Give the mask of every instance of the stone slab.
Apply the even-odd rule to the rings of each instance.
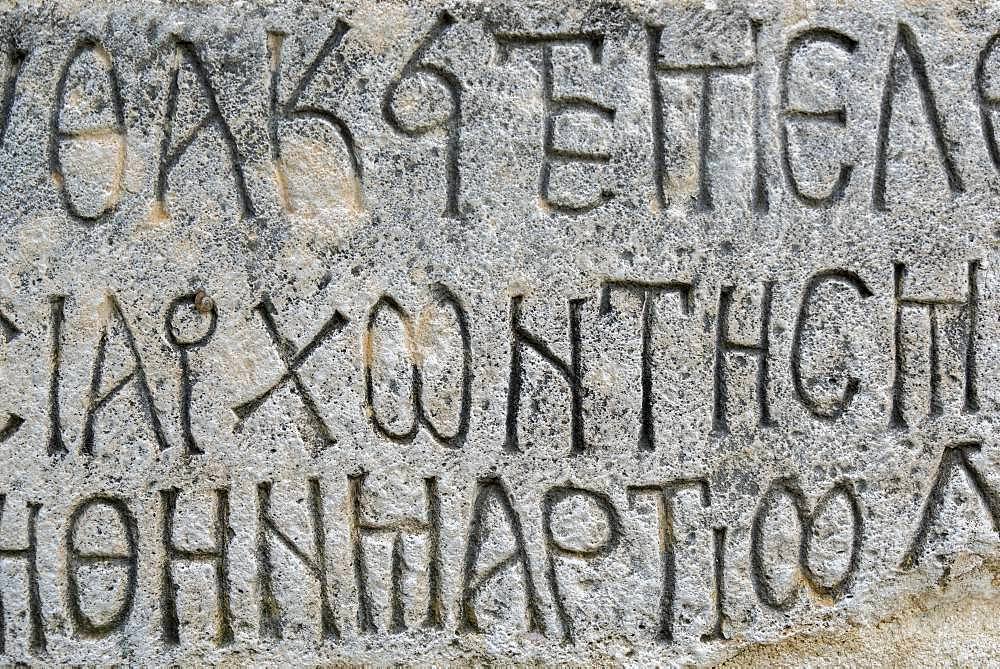
[[[3,663],[74,664],[560,663],[625,665],[984,664],[997,655],[1000,569],[1000,273],[998,269],[1000,8],[961,3],[781,2],[167,2],[48,1],[4,3],[0,31],[0,645]]]

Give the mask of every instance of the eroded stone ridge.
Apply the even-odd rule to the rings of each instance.
[[[995,573],[1000,555],[1000,331],[997,256],[999,11],[986,8],[863,3],[697,6],[626,3],[88,3],[64,1],[12,6],[0,22],[0,250],[0,657],[6,663],[425,662],[527,661],[628,664],[712,664],[795,634],[839,633],[889,617],[959,578]],[[981,587],[982,601],[995,601],[997,577]]]

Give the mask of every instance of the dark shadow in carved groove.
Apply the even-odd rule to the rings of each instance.
[[[760,74],[760,34],[763,24],[752,19],[749,23],[754,59],[749,62],[727,64],[723,63],[670,65],[659,60],[659,49],[664,27],[650,24],[645,25],[649,64],[647,70],[650,87],[653,149],[652,156],[657,204],[662,208],[666,206],[667,200],[663,185],[665,177],[664,151],[663,96],[659,76],[696,76],[700,78],[698,138],[698,193],[695,200],[695,211],[712,211],[714,207],[709,159],[711,154],[712,95],[714,77],[723,74],[751,75],[753,90],[754,179],[752,205],[755,212],[766,213],[770,206],[764,151],[764,129],[767,123],[767,115],[764,82]]]
[[[262,637],[282,638],[283,626],[280,607],[274,592],[272,577],[274,570],[269,536],[275,536],[281,545],[297,559],[317,581],[320,604],[320,630],[322,641],[340,639],[340,633],[331,603],[328,580],[328,570],[322,496],[319,478],[310,478],[308,482],[308,506],[312,528],[313,556],[309,555],[278,526],[271,513],[271,482],[260,482],[257,487],[258,509],[256,545],[258,561],[258,581],[260,589],[260,628]]]
[[[444,629],[444,604],[442,576],[443,570],[440,541],[441,525],[441,507],[436,476],[423,479],[427,520],[408,518],[392,524],[383,524],[365,520],[362,505],[362,497],[368,472],[363,470],[348,477],[348,506],[352,562],[358,598],[357,622],[360,633],[377,633],[379,629],[375,619],[375,605],[369,586],[368,566],[364,542],[365,537],[393,534],[391,557],[389,602],[390,610],[390,633],[400,633],[406,631],[403,583],[404,573],[408,568],[403,551],[403,532],[427,535],[428,569],[428,602],[422,627],[430,629]]]
[[[61,71],[50,119],[49,146],[49,168],[63,206],[72,218],[78,222],[90,225],[101,224],[110,219],[118,209],[124,184],[124,173],[127,150],[127,134],[124,117],[124,104],[121,96],[118,72],[114,59],[104,46],[94,38],[86,37],[77,42]],[[113,192],[100,211],[92,215],[81,213],[67,189],[60,149],[63,141],[85,138],[97,139],[96,133],[109,133],[120,137],[120,144],[113,176],[114,181]],[[67,81],[73,64],[86,52],[92,52],[96,59],[107,63],[107,76],[110,92],[110,100],[115,121],[109,126],[94,127],[83,131],[64,131],[61,127],[62,109],[65,103]]]
[[[513,506],[507,489],[499,478],[493,477],[478,481],[473,503],[463,567],[459,620],[459,631],[463,633],[483,633],[476,611],[475,600],[481,589],[488,581],[505,570],[519,565],[524,586],[524,595],[526,602],[526,619],[528,631],[545,634],[546,624],[539,607],[539,600],[527,551],[522,524],[519,515]],[[487,502],[492,499],[501,510],[513,536],[515,545],[514,550],[505,558],[493,564],[481,574],[477,576],[475,572],[483,542],[489,531],[483,525]]]
[[[173,324],[178,308],[182,305],[189,305],[197,313],[201,313],[196,309],[198,293],[192,293],[175,298],[169,305],[165,319],[166,336],[171,345],[179,351],[181,373],[179,383],[181,423],[186,454],[202,454],[203,450],[197,444],[192,432],[191,417],[191,404],[193,383],[197,377],[191,373],[189,352],[204,347],[214,334],[217,326],[218,312],[217,306],[213,300],[209,311],[209,324],[206,332],[199,338],[188,341],[180,340]]]
[[[811,207],[826,207],[842,200],[852,176],[854,165],[849,163],[840,165],[837,179],[824,196],[813,196],[803,192],[794,171],[790,147],[789,123],[815,123],[845,128],[847,124],[847,111],[844,105],[831,110],[805,110],[789,107],[789,75],[793,57],[813,44],[825,44],[839,49],[852,56],[855,52],[859,42],[848,36],[830,28],[814,28],[803,31],[789,40],[781,66],[780,75],[780,152],[786,180],[789,189],[799,202]]]
[[[674,642],[674,607],[677,583],[677,540],[675,514],[675,498],[678,493],[692,487],[698,492],[701,506],[706,509],[711,503],[711,491],[707,480],[700,478],[692,479],[675,479],[659,485],[630,486],[626,488],[626,496],[631,505],[639,495],[653,495],[656,505],[662,566],[661,587],[659,606],[659,625],[656,638],[664,643],[670,644]],[[717,604],[721,615],[721,599]]]
[[[820,286],[828,282],[842,283],[854,289],[863,300],[874,295],[858,274],[850,270],[832,269],[818,272],[810,277],[805,288],[794,327],[791,347],[790,370],[796,396],[799,402],[816,418],[828,421],[836,420],[849,408],[860,387],[860,382],[856,377],[848,376],[840,396],[831,408],[826,408],[810,394],[802,378],[802,366],[801,355],[802,335],[810,315],[810,304]]]
[[[877,211],[887,211],[886,199],[887,161],[889,150],[889,134],[895,96],[899,90],[899,57],[901,53],[909,63],[920,98],[921,106],[932,133],[934,143],[952,195],[962,194],[966,190],[951,153],[950,144],[945,136],[944,126],[939,116],[928,74],[926,62],[912,29],[904,23],[899,23],[883,90],[878,126],[872,197],[873,208]]]
[[[123,499],[108,495],[98,494],[81,501],[70,515],[66,532],[66,554],[67,604],[76,634],[85,639],[100,639],[118,631],[123,631],[132,611],[136,595],[138,579],[139,536],[137,521]],[[96,622],[82,611],[77,569],[81,566],[98,564],[122,566],[127,568],[126,585],[123,600],[113,614],[103,622]],[[100,506],[109,509],[115,513],[122,528],[126,545],[126,554],[101,552],[83,553],[75,545],[76,530],[82,516],[91,506]]]
[[[244,159],[237,146],[235,138],[221,111],[210,81],[208,70],[199,56],[196,48],[190,41],[174,40],[174,57],[176,61],[172,69],[164,119],[159,165],[154,194],[164,214],[168,216],[165,198],[169,174],[187,150],[207,127],[215,126],[220,134],[230,161],[242,218],[251,218],[256,215],[253,203],[246,186],[244,171]],[[208,112],[192,130],[171,149],[173,137],[173,126],[177,109],[181,71],[185,62],[190,65],[208,108]]]
[[[103,326],[97,347],[89,391],[89,404],[86,412],[81,452],[87,455],[94,455],[96,423],[97,416],[130,382],[135,381],[138,399],[149,421],[160,451],[170,447],[163,429],[134,335],[115,296],[110,294],[107,299],[111,310],[108,321]],[[134,363],[133,370],[115,383],[107,393],[101,394],[111,319],[117,319],[121,325],[125,343]]]
[[[30,628],[28,646],[30,652],[34,654],[44,653],[47,648],[47,641],[41,603],[39,584],[40,577],[37,562],[38,547],[37,532],[37,520],[43,505],[29,502],[27,518],[27,546],[23,548],[0,548],[0,560],[24,560],[27,578],[27,611]],[[0,654],[6,653],[6,613],[2,590],[0,590]],[[2,523],[7,498],[5,494],[0,494],[0,527]]]
[[[288,382],[293,384],[306,411],[311,424],[325,446],[333,444],[336,440],[320,414],[318,405],[300,377],[298,370],[327,339],[343,330],[349,320],[336,310],[308,343],[297,351],[293,343],[281,335],[274,317],[277,311],[269,297],[265,294],[255,309],[262,321],[285,369],[281,376],[265,390],[253,398],[231,408],[238,418],[233,430],[240,431],[248,417],[258,410],[274,392]]]
[[[616,550],[621,541],[621,519],[610,498],[607,494],[570,485],[551,487],[545,494],[542,501],[542,523],[546,546],[547,563],[546,576],[558,618],[563,630],[562,643],[573,644],[575,637],[574,623],[567,610],[556,575],[555,556],[589,560],[607,556]],[[599,507],[605,518],[608,528],[608,537],[601,545],[594,548],[578,549],[562,545],[555,536],[552,527],[552,517],[556,505],[574,496],[586,497]]]
[[[452,435],[444,434],[432,421],[425,406],[423,395],[424,386],[422,369],[415,360],[411,361],[410,380],[410,401],[413,418],[409,426],[396,432],[384,424],[379,416],[374,402],[374,381],[372,371],[374,352],[372,348],[374,326],[379,315],[385,308],[394,313],[403,326],[404,332],[412,348],[418,346],[411,314],[392,296],[385,294],[381,296],[369,312],[363,343],[364,351],[365,407],[376,433],[396,443],[409,443],[413,441],[421,426],[427,429],[434,439],[447,447],[457,448],[463,445],[468,434],[471,413],[472,397],[471,391],[472,369],[471,337],[467,313],[458,297],[444,285],[439,283],[431,286],[431,292],[437,304],[450,307],[455,315],[462,346],[461,396],[458,426]]]
[[[761,500],[753,519],[751,530],[750,565],[751,582],[758,597],[766,606],[783,611],[791,608],[797,599],[798,587],[794,587],[783,597],[779,596],[768,578],[763,556],[764,522],[780,495],[786,497],[792,504],[799,527],[798,569],[806,585],[816,593],[837,601],[849,592],[854,583],[860,562],[862,544],[864,539],[864,523],[861,505],[853,485],[847,481],[840,481],[818,498],[814,508],[810,511],[804,494],[795,476],[774,479]],[[824,583],[814,572],[809,560],[814,525],[817,518],[821,516],[833,499],[838,496],[846,501],[852,518],[852,544],[848,564],[840,578],[832,583]]]
[[[341,44],[346,34],[352,28],[347,23],[337,20],[333,30],[303,74],[295,88],[284,102],[280,101],[281,70],[283,45],[286,34],[279,31],[268,31],[268,48],[272,65],[270,84],[270,111],[269,128],[272,160],[281,178],[282,197],[287,200],[291,197],[285,190],[286,180],[279,129],[279,121],[295,119],[317,120],[328,124],[336,131],[344,145],[353,175],[357,180],[359,195],[363,198],[363,169],[355,139],[348,125],[334,113],[316,106],[300,104],[300,98],[312,82],[323,63]],[[286,200],[285,204],[291,207],[291,202]]]
[[[507,399],[505,451],[520,452],[518,426],[523,378],[522,357],[524,347],[534,351],[557,371],[567,384],[570,394],[570,451],[574,456],[585,452],[583,400],[584,393],[581,351],[581,313],[585,299],[569,299],[569,326],[570,360],[568,364],[556,355],[546,343],[525,329],[521,322],[523,295],[511,297],[510,308],[511,351]]]
[[[638,444],[639,451],[654,451],[656,445],[654,411],[652,331],[655,318],[654,298],[663,293],[677,293],[679,298],[681,313],[686,316],[691,315],[694,307],[693,284],[681,282],[649,282],[630,280],[606,279],[601,284],[600,300],[598,314],[605,315],[612,313],[611,294],[615,290],[625,291],[642,299],[641,323],[640,382],[641,389]]]
[[[591,114],[609,124],[614,122],[616,110],[606,104],[578,95],[557,95],[554,78],[553,49],[557,46],[579,45],[586,48],[593,64],[600,64],[603,59],[605,35],[595,32],[541,34],[527,33],[495,33],[494,38],[498,46],[498,64],[505,63],[513,49],[539,49],[541,60],[541,83],[543,114],[543,132],[542,136],[543,158],[538,184],[539,196],[546,207],[563,214],[582,214],[596,209],[614,197],[614,192],[609,188],[602,188],[596,198],[588,203],[579,205],[555,201],[550,196],[550,180],[553,163],[560,165],[574,162],[595,165],[608,165],[612,156],[607,152],[569,149],[557,146],[555,139],[556,120],[561,114],[577,112]]]
[[[17,45],[14,41],[9,41],[8,46],[8,57],[7,72],[3,90],[3,95],[0,101],[0,148],[1,150],[6,138],[6,134],[12,121],[13,107],[16,98],[17,86],[28,52]]]
[[[461,104],[462,84],[456,76],[439,65],[425,62],[427,51],[457,22],[447,11],[443,11],[403,67],[399,75],[388,84],[382,99],[381,108],[383,119],[396,131],[410,138],[417,138],[444,124],[446,135],[446,155],[445,159],[446,199],[443,215],[450,218],[458,218],[461,186],[460,161],[462,114]],[[396,91],[403,80],[422,73],[435,79],[446,89],[451,100],[451,110],[445,122],[408,126],[399,119],[393,106]]]
[[[179,547],[174,540],[174,528],[179,488],[160,490],[162,521],[162,540],[165,556],[162,567],[160,600],[162,623],[161,639],[169,646],[180,645],[180,624],[177,608],[177,588],[171,568],[176,561],[213,564],[216,580],[216,646],[223,647],[233,643],[232,614],[230,604],[229,543],[232,530],[229,524],[229,489],[221,488],[216,490],[216,506],[214,536],[215,544],[211,549],[190,549]]]

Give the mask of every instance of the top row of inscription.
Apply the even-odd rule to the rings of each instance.
[[[722,35],[730,43],[695,59],[672,43],[678,30],[635,18],[629,29],[643,37],[645,78],[627,89],[642,94],[610,97],[593,84],[615,76],[622,62],[608,57],[609,46],[624,30],[525,31],[504,29],[477,18],[478,26],[492,43],[493,57],[480,67],[509,70],[519,87],[540,90],[534,191],[543,210],[573,215],[598,209],[623,194],[620,173],[640,164],[653,212],[685,199],[696,213],[714,210],[718,192],[745,182],[732,178],[733,162],[749,165],[745,206],[763,216],[778,196],[808,208],[834,207],[850,192],[861,193],[876,213],[889,209],[892,186],[918,168],[954,199],[970,189],[970,176],[962,165],[974,160],[1000,171],[1000,147],[996,125],[1000,97],[989,72],[1000,62],[999,33],[984,36],[967,68],[968,100],[940,100],[922,38],[910,23],[896,22],[878,63],[861,62],[863,37],[823,25],[792,30],[747,17]],[[375,92],[377,120],[351,118],[337,101],[345,92],[320,90],[330,71],[362,88],[371,84],[343,48],[354,27],[336,19],[318,49],[295,58],[285,56],[296,36],[271,27],[259,34],[269,59],[261,66],[265,91],[230,90],[227,64],[214,63],[204,45],[174,29],[146,34],[169,65],[165,79],[143,72],[145,91],[159,87],[155,106],[138,111],[155,117],[157,156],[142,150],[153,174],[149,199],[158,218],[171,216],[171,175],[195,143],[210,133],[221,142],[220,162],[244,220],[261,215],[263,198],[274,198],[287,212],[296,210],[291,180],[284,149],[290,137],[311,127],[334,147],[357,190],[354,204],[365,207],[365,193],[376,186],[366,180],[366,167],[379,159],[378,131],[430,152],[421,152],[421,185],[439,204],[441,216],[461,219],[466,213],[464,184],[478,181],[476,158],[488,153],[484,147],[470,146],[467,131],[484,107],[468,101],[478,85],[463,51],[462,22],[447,10],[428,16],[405,49],[403,62],[382,64],[392,76]],[[67,36],[70,47],[53,69],[53,88],[42,111],[21,103],[22,90],[47,83],[26,81],[33,53],[29,35],[11,35],[4,50],[0,104],[0,147],[13,140],[9,131],[18,116],[47,120],[45,153],[55,193],[71,219],[85,225],[105,223],[123,208],[134,113],[120,63],[132,55],[115,51],[99,33]],[[259,93],[266,99],[265,148],[242,137],[228,97],[240,101]],[[880,70],[881,89],[862,101],[845,99],[844,79],[873,68]],[[927,149],[927,158],[904,167],[893,136],[907,123],[908,141]],[[615,124],[635,125],[641,117],[645,146],[629,157]],[[247,166],[271,163],[272,193],[248,185]],[[976,109],[974,124],[946,118],[953,109]],[[743,116],[719,112],[736,97],[741,97]],[[977,126],[979,137],[960,142],[956,137]],[[522,81],[526,66],[535,71],[535,79]],[[870,106],[872,123],[857,109]],[[746,156],[733,156],[734,146],[744,147]],[[568,76],[578,66],[585,76]]]

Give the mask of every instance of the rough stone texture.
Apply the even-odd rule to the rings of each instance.
[[[1000,323],[997,243],[1000,10],[957,3],[790,2],[753,4],[533,2],[65,2],[5,5],[0,60],[0,375],[0,579],[3,662],[98,664],[496,662],[777,665],[986,663],[997,656],[1000,542]]]

